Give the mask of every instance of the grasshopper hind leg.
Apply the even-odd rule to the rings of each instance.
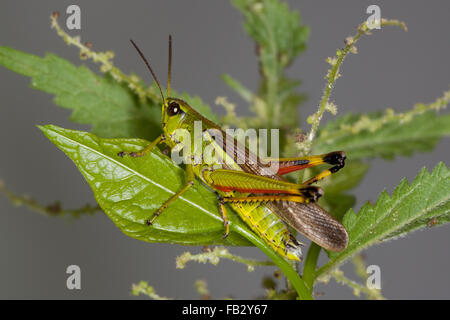
[[[304,182],[302,183],[305,185],[309,185],[316,182],[321,180],[327,177],[343,168],[345,165],[346,156],[345,152],[341,151],[335,151],[337,152],[332,152],[328,154],[323,157],[323,161],[326,163],[334,166],[329,169],[325,170],[321,172],[315,176]]]
[[[282,175],[299,170],[315,167],[319,165],[326,164],[333,165],[330,169],[325,170],[321,172],[312,178],[304,182],[303,185],[309,185],[316,182],[321,180],[338,171],[344,167],[346,158],[346,155],[344,151],[335,151],[325,154],[302,157],[288,158],[270,159],[269,162],[278,163],[278,174]]]

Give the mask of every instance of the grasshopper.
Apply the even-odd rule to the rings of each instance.
[[[218,125],[202,116],[184,101],[170,96],[172,53],[172,41],[169,35],[169,53],[167,95],[165,96],[158,80],[148,61],[135,43],[131,41],[152,75],[159,89],[162,99],[162,121],[163,133],[140,152],[119,151],[118,156],[126,156],[139,157],[144,156],[160,143],[164,143],[172,150],[176,148],[196,150],[201,147],[212,147],[217,155],[212,162],[196,161],[186,163],[186,185],[173,195],[155,212],[146,219],[146,224],[150,226],[163,211],[194,184],[196,177],[218,194],[218,208],[224,223],[224,238],[229,234],[229,225],[226,204],[232,207],[247,224],[254,231],[280,255],[290,260],[301,261],[301,245],[291,233],[291,227],[324,248],[333,251],[341,251],[347,247],[348,237],[345,227],[321,207],[315,203],[322,194],[322,189],[311,185],[344,167],[346,157],[344,152],[338,151],[325,154],[302,157],[270,159],[261,159],[250,151],[245,145],[240,145],[234,137],[230,138]],[[330,169],[325,170],[301,184],[292,183],[283,178],[282,175],[295,171],[316,166],[322,164],[333,165]],[[179,129],[184,129],[193,137],[193,127],[196,120],[202,123],[202,140],[190,139],[189,146],[184,137],[179,136]],[[225,147],[230,142],[239,146],[231,151]],[[272,165],[276,165],[277,171],[270,170]],[[245,162],[238,162],[244,156]]]

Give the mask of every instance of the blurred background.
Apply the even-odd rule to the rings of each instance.
[[[214,104],[216,96],[226,96],[238,105],[237,113],[247,115],[246,104],[220,80],[220,75],[227,72],[249,88],[256,89],[259,75],[252,41],[243,31],[241,14],[227,1],[61,1],[44,1],[4,0],[0,6],[0,44],[41,56],[50,51],[80,65],[79,52],[73,47],[67,47],[50,27],[49,18],[51,11],[61,11],[60,23],[64,26],[66,6],[77,4],[81,9],[81,29],[68,32],[92,43],[95,50],[116,52],[115,65],[126,73],[135,72],[150,82],[150,77],[128,40],[134,38],[151,61],[162,82],[166,82],[167,40],[169,32],[174,38],[173,88],[201,96],[220,115],[225,111]],[[127,237],[102,213],[75,220],[45,217],[24,207],[15,208],[6,197],[0,196],[0,298],[24,298],[29,299],[130,298],[131,284],[146,279],[160,295],[177,298],[199,298],[193,286],[196,279],[205,279],[214,298],[233,297],[247,299],[262,295],[261,278],[274,272],[274,268],[261,267],[248,274],[245,266],[223,260],[217,267],[192,263],[182,270],[175,269],[175,257],[186,251],[199,252],[201,248],[147,243]],[[359,53],[346,58],[332,98],[338,106],[340,114],[381,110],[390,107],[399,111],[409,109],[417,102],[432,102],[449,88],[450,81],[449,2],[444,0],[426,1],[292,1],[287,1],[292,9],[299,10],[304,23],[312,28],[307,49],[288,70],[290,77],[302,79],[301,91],[309,97],[300,110],[304,129],[307,116],[315,111],[324,86],[324,76],[328,68],[324,58],[334,55],[336,49],[342,47],[344,38],[354,33],[357,25],[367,18],[366,9],[371,4],[380,5],[382,18],[396,18],[406,22],[410,31],[406,33],[397,28],[387,28],[362,39],[357,45]],[[88,203],[95,204],[90,188],[71,161],[36,129],[35,124],[54,124],[67,128],[90,129],[68,121],[70,111],[55,106],[50,95],[29,88],[29,79],[0,67],[1,98],[0,117],[0,178],[15,193],[27,193],[43,204],[60,200],[65,208],[75,208]],[[418,232],[401,239],[376,246],[364,252],[368,263],[380,265],[382,291],[385,297],[392,299],[450,298],[450,250],[450,225]],[[417,153],[411,158],[398,157],[395,161],[374,160],[369,172],[354,193],[358,198],[357,209],[367,200],[374,200],[385,187],[390,193],[404,176],[411,181],[422,167],[432,168],[440,161],[448,161],[450,138],[440,142],[432,153]],[[316,291],[325,293],[319,299],[355,298],[350,289],[332,281],[327,286],[319,285]],[[66,267],[72,264],[80,265],[82,275],[82,289],[69,291],[66,287]],[[264,260],[264,254],[255,248],[231,248],[232,253]],[[348,276],[353,277],[352,264],[342,267]],[[83,62],[97,72],[99,67],[88,62]],[[323,122],[333,117],[327,114]]]

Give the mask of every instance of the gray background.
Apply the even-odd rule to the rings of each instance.
[[[220,298],[230,294],[240,298],[251,298],[262,293],[260,282],[263,275],[272,273],[273,268],[261,268],[252,273],[247,273],[244,266],[224,261],[217,266],[190,264],[183,270],[175,270],[175,257],[188,249],[196,253],[200,248],[145,243],[125,237],[103,213],[73,221],[55,218],[46,218],[25,208],[15,208],[5,197],[0,197],[0,298],[128,298],[131,284],[145,279],[162,295],[178,298],[198,298],[192,283],[199,278],[207,280],[214,297]],[[54,9],[64,13],[68,4],[79,3],[82,11],[82,31],[70,34],[80,34],[83,41],[91,41],[97,50],[113,49],[116,53],[115,64],[125,72],[136,72],[149,80],[148,74],[127,40],[132,36],[151,59],[154,68],[164,83],[167,58],[167,37],[170,32],[174,37],[174,87],[178,90],[200,95],[213,106],[216,95],[223,95],[240,104],[239,114],[245,114],[246,105],[221,82],[219,75],[227,72],[251,88],[255,88],[258,78],[253,45],[241,28],[242,16],[226,1],[69,1],[2,1],[0,9],[0,44],[40,55],[51,51],[80,65],[77,49],[66,46],[49,27],[49,15]],[[289,75],[303,79],[301,90],[310,96],[302,110],[303,116],[311,114],[315,109],[324,85],[323,77],[327,68],[324,59],[343,45],[343,41],[366,16],[365,11],[369,4],[381,5],[382,17],[402,19],[408,23],[409,32],[388,28],[358,43],[359,54],[350,56],[343,65],[344,77],[339,80],[333,95],[341,114],[350,111],[369,111],[392,107],[398,110],[409,109],[416,102],[431,102],[449,86],[450,28],[450,1],[330,1],[288,1],[291,7],[300,10],[304,22],[312,28],[307,51],[289,68]],[[71,208],[94,200],[90,189],[73,164],[39,132],[35,125],[51,123],[65,127],[86,129],[67,120],[70,112],[54,106],[50,95],[29,88],[29,79],[0,68],[1,97],[0,120],[0,176],[13,191],[28,193],[45,204],[60,199],[64,206]],[[402,239],[371,248],[366,252],[367,262],[381,266],[383,294],[389,298],[450,298],[450,254],[449,249],[450,225],[416,233]],[[404,176],[411,180],[424,165],[432,169],[440,160],[448,160],[450,141],[445,139],[430,154],[418,154],[411,158],[397,158],[394,162],[374,161],[369,173],[355,192],[359,199],[358,207],[366,200],[375,200],[384,187],[390,192]],[[66,266],[76,264],[82,268],[82,291],[70,291],[65,288]],[[326,293],[322,298],[354,298],[350,290],[332,281],[327,287],[319,286],[318,290]],[[257,258],[265,258],[256,248],[232,248],[234,253]],[[351,277],[351,264],[343,267]]]

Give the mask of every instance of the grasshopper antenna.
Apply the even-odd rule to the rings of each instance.
[[[132,39],[130,39],[130,41],[139,54],[142,59],[151,73],[159,89],[163,102],[163,104],[165,104],[165,100],[164,95],[159,82],[147,59],[145,57],[143,53]]]
[[[173,36],[169,35],[169,50],[168,67],[168,77],[167,90],[167,94],[168,98],[170,96],[171,82],[171,75],[172,57],[172,37]]]

